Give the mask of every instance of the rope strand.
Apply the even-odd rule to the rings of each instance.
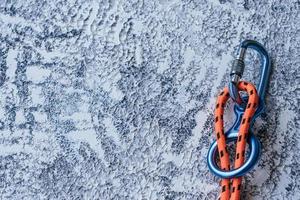
[[[248,135],[249,130],[252,118],[257,108],[259,99],[255,86],[252,84],[244,81],[240,81],[237,86],[238,90],[248,92],[249,97],[245,112],[242,118],[241,125],[239,131],[236,148],[234,167],[236,169],[242,166],[245,160],[245,152]],[[229,90],[226,86],[218,97],[216,106],[215,115],[215,131],[217,139],[217,143],[221,169],[225,171],[230,171],[230,165],[229,154],[227,148],[226,141],[226,137],[224,133],[224,122],[223,118],[224,110],[225,105],[229,98]],[[220,200],[240,200],[241,189],[242,177],[233,178],[232,183],[232,187],[230,187],[230,179],[221,179],[221,191]]]

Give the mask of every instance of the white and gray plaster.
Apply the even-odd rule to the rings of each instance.
[[[228,83],[230,67],[239,43],[244,39],[254,39],[265,45],[272,59],[272,72],[266,98],[267,114],[264,119],[258,119],[255,124],[255,132],[263,146],[261,159],[258,164],[245,178],[243,183],[244,199],[250,200],[271,199],[300,200],[300,143],[299,124],[300,0],[261,0],[145,0],[55,0],[33,1],[0,0],[0,195],[1,199],[190,199],[216,199],[219,193],[218,179],[207,170],[206,157],[209,146],[215,137],[213,131],[213,111],[217,94]],[[247,56],[244,80],[258,80],[259,60],[256,54],[250,52]],[[225,116],[228,126],[234,117],[231,103]]]

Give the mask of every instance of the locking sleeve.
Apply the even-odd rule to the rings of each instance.
[[[238,83],[243,74],[245,66],[244,61],[245,56],[246,48],[242,47],[239,49],[239,53],[238,56],[234,61],[232,66],[230,75],[231,77],[231,82],[235,83],[236,84]]]
[[[232,80],[231,81],[236,84],[242,76],[244,71],[245,66],[244,61],[244,60],[239,59],[235,59],[232,66],[230,75],[232,78]]]

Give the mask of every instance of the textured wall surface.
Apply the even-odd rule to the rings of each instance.
[[[219,195],[218,179],[209,172],[206,163],[206,156],[209,146],[215,137],[213,131],[213,112],[216,94],[228,83],[230,66],[240,42],[245,38],[257,40],[265,45],[272,58],[272,73],[266,99],[267,117],[256,121],[254,129],[263,146],[262,155],[258,165],[245,178],[243,183],[244,199],[277,199],[300,200],[300,153],[299,117],[300,15],[300,0],[271,0],[265,1],[243,0],[118,0],[28,1],[0,0],[0,7],[0,166],[0,199],[202,199],[213,200]],[[259,60],[255,53],[248,52],[244,80],[258,80]],[[225,116],[228,128],[234,117],[231,103]]]

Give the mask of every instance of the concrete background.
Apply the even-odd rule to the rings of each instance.
[[[271,0],[265,1],[243,0],[149,0],[123,0],[24,1],[0,0],[0,7],[0,163],[0,199],[216,199],[219,193],[218,179],[209,172],[206,163],[206,156],[209,146],[215,137],[213,131],[213,112],[216,94],[228,83],[230,66],[240,42],[244,39],[255,39],[265,45],[272,59],[272,73],[266,99],[267,115],[264,119],[258,119],[255,124],[255,133],[263,144],[262,156],[257,166],[245,178],[243,183],[244,199],[287,199],[300,200],[299,72],[300,60],[300,4],[299,0]],[[249,52],[247,56],[245,80],[258,81],[259,61],[256,54]],[[228,127],[234,118],[232,104],[227,107],[226,119]]]

